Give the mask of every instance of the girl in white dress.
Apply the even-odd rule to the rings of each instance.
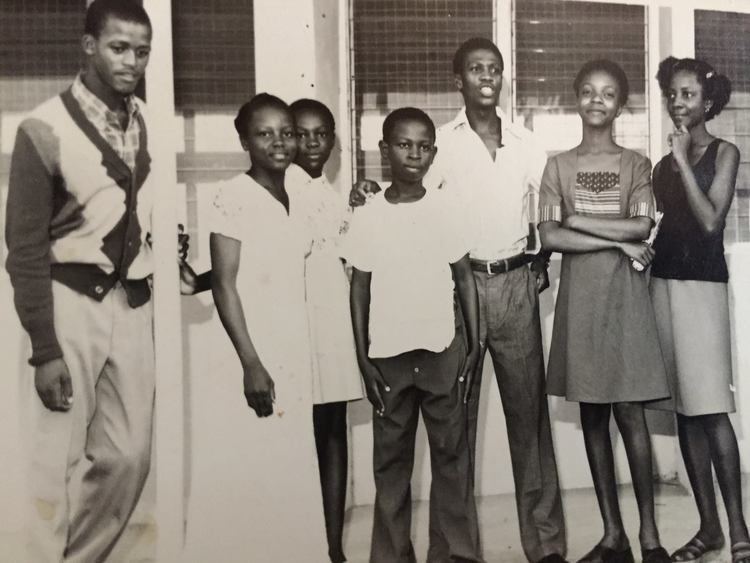
[[[297,153],[293,116],[284,101],[267,94],[259,94],[241,108],[235,122],[243,148],[252,160],[250,171],[220,184],[214,204],[210,243],[212,267],[211,285],[218,314],[241,362],[224,362],[230,378],[215,377],[217,390],[211,389],[212,399],[223,398],[211,424],[216,426],[216,446],[209,459],[198,459],[192,471],[211,478],[193,479],[185,560],[205,562],[210,561],[327,562],[325,530],[312,427],[310,423],[313,398],[308,327],[305,304],[304,260],[311,244],[305,226],[291,213],[284,174]],[[238,386],[227,385],[242,371],[246,408],[237,400]],[[221,507],[222,519],[215,518],[216,506]]]
[[[344,199],[337,194],[322,173],[335,142],[335,122],[330,110],[322,103],[309,99],[300,99],[290,105],[295,119],[298,149],[295,164],[287,172],[292,217],[302,217],[313,241],[311,254],[307,257],[305,275],[307,307],[312,350],[313,398],[313,418],[330,560],[334,563],[345,561],[342,543],[345,508],[348,462],[347,429],[347,401],[363,398],[363,388],[356,359],[349,305],[349,285],[340,255],[339,239],[347,223],[347,209]]]

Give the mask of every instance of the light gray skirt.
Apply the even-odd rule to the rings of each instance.
[[[655,313],[660,344],[664,358],[672,398],[646,404],[648,408],[671,410],[687,416],[735,412],[735,394],[732,376],[731,341],[727,283],[686,280],[674,280],[651,277],[650,292]]]

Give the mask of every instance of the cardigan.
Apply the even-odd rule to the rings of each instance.
[[[7,268],[14,291],[14,303],[22,325],[29,335],[32,343],[31,365],[38,365],[63,356],[55,333],[51,283],[53,279],[100,302],[118,281],[125,287],[131,308],[139,306],[150,300],[150,290],[147,279],[152,274],[152,254],[146,238],[150,230],[153,189],[149,176],[150,164],[144,103],[138,99],[140,127],[139,147],[133,170],[121,159],[84,114],[69,88],[59,96],[42,103],[19,125],[11,161],[6,217]],[[53,224],[60,237],[54,238],[49,234]]]

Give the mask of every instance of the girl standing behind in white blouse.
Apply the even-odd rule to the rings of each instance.
[[[295,164],[288,169],[289,185],[297,188],[290,190],[291,214],[303,218],[313,242],[311,254],[307,257],[305,267],[306,297],[312,352],[313,392],[313,417],[330,559],[334,563],[345,561],[342,545],[348,462],[346,417],[348,401],[363,398],[363,389],[356,358],[349,306],[349,285],[339,251],[339,239],[346,226],[347,212],[344,200],[331,186],[322,172],[335,142],[335,122],[329,109],[322,103],[308,99],[301,99],[290,105],[296,124],[298,149]]]

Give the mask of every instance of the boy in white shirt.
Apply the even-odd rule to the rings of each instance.
[[[358,360],[370,400],[374,407],[374,472],[376,488],[375,510],[370,562],[396,563],[416,561],[410,537],[411,509],[410,484],[414,458],[415,433],[421,409],[429,439],[432,471],[431,512],[438,521],[443,546],[430,546],[427,561],[433,561],[436,553],[449,553],[452,561],[481,561],[466,428],[465,401],[479,353],[477,292],[468,256],[468,244],[463,240],[450,207],[439,190],[426,190],[421,183],[436,153],[434,124],[423,111],[413,108],[401,108],[391,113],[384,122],[380,151],[392,169],[392,184],[355,212],[345,244],[345,255],[353,267],[350,299]],[[464,318],[466,339],[461,333],[453,304],[454,279]]]

